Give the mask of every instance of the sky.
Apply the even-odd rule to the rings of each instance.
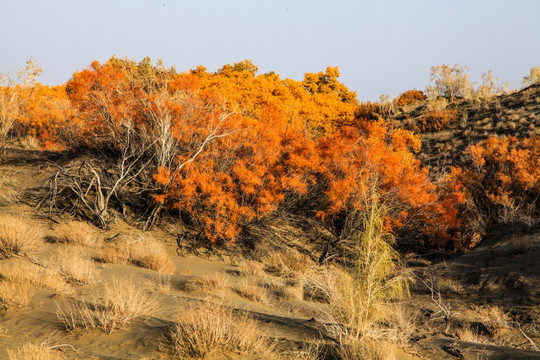
[[[148,56],[153,60],[162,59],[165,64],[183,72],[201,65],[214,72],[223,65],[250,59],[259,67],[261,73],[273,70],[283,78],[303,79],[304,73],[324,71],[327,66],[338,66],[341,74],[340,80],[358,95],[359,101],[374,101],[383,93],[394,97],[409,89],[424,90],[429,81],[431,66],[443,64],[468,65],[471,80],[479,81],[482,73],[492,70],[501,82],[508,82],[511,88],[519,88],[522,79],[533,66],[540,66],[540,0],[451,0],[368,1],[358,0],[240,0],[215,1],[205,0],[0,0],[0,72],[12,72],[23,66],[31,56],[45,69],[39,81],[51,85],[66,83],[75,71],[85,69],[94,59],[103,62],[114,55],[139,61]]]

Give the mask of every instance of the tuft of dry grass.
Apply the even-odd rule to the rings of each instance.
[[[245,314],[238,315],[234,313],[232,308],[227,307],[220,303],[206,301],[202,303],[188,308],[179,315],[175,323],[171,328],[168,335],[169,340],[177,356],[181,358],[205,358],[209,353],[233,351],[244,355],[255,354],[270,357],[273,347],[265,338],[260,335],[255,322],[252,318]]]
[[[4,167],[0,176],[0,206],[8,206],[13,204],[18,201],[18,192],[15,188],[17,181],[17,171],[13,169],[7,169]]]
[[[266,274],[264,270],[265,266],[263,263],[252,260],[247,260],[242,262],[238,265],[238,269],[242,275],[248,275],[258,277],[265,277]]]
[[[134,284],[132,280],[124,280],[115,279],[110,283],[106,284],[102,292],[95,296],[91,303],[74,300],[65,301],[63,306],[58,305],[57,312],[57,317],[67,331],[74,331],[78,329],[83,329],[92,331],[96,330],[100,330],[108,334],[123,327],[127,326],[139,318],[150,315],[156,311],[158,307],[158,301],[157,297],[150,295],[142,288]]]
[[[0,258],[10,258],[16,256],[24,256],[33,251],[38,250],[43,243],[43,230],[37,225],[31,224],[29,220],[20,216],[4,215],[0,217]]]
[[[159,274],[154,274],[148,278],[147,285],[147,287],[159,292],[166,293],[171,289],[171,279],[170,275],[158,273]]]
[[[286,251],[280,252],[273,252],[269,255],[265,257],[262,261],[267,266],[267,270],[283,277],[292,277],[298,274],[306,273],[313,264],[313,261],[306,255],[292,249],[287,249]]]
[[[315,340],[308,343],[303,350],[295,354],[291,359],[298,360],[329,359],[350,360],[395,360],[396,356],[396,346],[391,343],[367,337],[353,338],[342,339],[336,344],[329,344],[321,340]]]
[[[85,222],[75,221],[70,221],[65,223],[59,224],[53,227],[54,234],[53,238],[60,243],[63,243],[81,245],[87,247],[98,247],[100,243],[97,231],[92,226]]]
[[[2,264],[0,267],[0,273],[1,277],[15,284],[22,285],[26,284],[55,291],[61,294],[67,294],[71,292],[71,288],[64,280],[58,271],[41,267],[31,263],[25,262],[15,262],[17,263]]]
[[[368,337],[363,337],[359,338],[353,338],[342,341],[337,351],[340,359],[345,360],[394,360],[396,357],[396,346],[390,342],[378,340]]]
[[[65,277],[66,281],[73,285],[83,285],[94,284],[99,276],[99,272],[94,261],[85,253],[80,248],[74,247],[63,247],[53,258],[55,266],[61,274]]]
[[[468,326],[464,326],[456,330],[456,337],[463,341],[477,343],[487,343],[486,339],[474,329],[472,327]]]
[[[9,309],[22,310],[27,308],[31,300],[34,293],[34,289],[32,285],[26,283],[18,284],[11,281],[2,280],[0,283],[0,307],[5,309]]]
[[[480,318],[480,320],[484,326],[491,331],[510,328],[509,322],[511,321],[507,313],[504,312],[500,307],[496,306],[487,306],[485,307],[475,307],[474,310],[475,314]]]
[[[175,268],[174,264],[169,256],[163,243],[149,237],[143,236],[138,237],[138,238],[120,242],[116,244],[105,246],[100,252],[100,257],[103,261],[112,263],[123,264],[131,262],[142,267],[163,273],[168,274],[174,273]]]
[[[189,291],[196,291],[201,290],[209,292],[221,290],[227,288],[229,285],[229,279],[226,274],[220,273],[214,273],[209,275],[207,274],[203,275],[199,278],[191,279],[193,280],[188,281],[184,287],[184,290]]]
[[[39,345],[28,343],[14,350],[10,349],[8,351],[8,359],[11,360],[60,360],[65,358],[56,350],[55,350],[43,345]]]
[[[242,297],[248,300],[258,303],[268,305],[271,301],[271,297],[266,289],[252,282],[247,279],[242,279],[236,285],[233,290]]]

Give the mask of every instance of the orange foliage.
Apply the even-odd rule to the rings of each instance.
[[[416,102],[426,100],[426,96],[425,95],[422,91],[418,90],[408,90],[398,96],[394,101],[397,105],[402,106],[410,105],[416,103]]]
[[[30,95],[18,120],[19,131],[36,137],[43,145],[45,149],[64,149],[66,140],[69,136],[74,123],[70,120],[74,117],[75,111],[71,106],[65,90],[65,86],[45,86],[38,83],[33,86]]]
[[[452,109],[444,109],[442,110],[435,110],[429,111],[422,115],[418,120],[415,125],[415,131],[421,133],[432,132],[436,132],[444,129],[452,122],[457,118],[457,111]]]
[[[305,203],[305,210],[330,225],[343,215],[363,208],[362,197],[375,180],[383,201],[392,209],[386,224],[396,230],[416,224],[419,232],[437,235],[442,242],[454,239],[455,228],[459,227],[459,206],[464,200],[460,183],[447,181],[444,186],[433,184],[414,155],[420,148],[420,140],[407,130],[391,130],[380,118],[380,105],[376,103],[357,104],[356,94],[338,81],[339,69],[330,67],[324,72],[306,74],[302,82],[281,78],[275,73],[257,75],[257,67],[249,61],[226,65],[213,74],[202,67],[180,74],[159,64],[153,67],[147,58],[139,63],[113,58],[103,64],[94,61],[89,68],[74,74],[65,87],[36,87],[20,123],[44,140],[61,141],[72,147],[107,148],[112,153],[136,143],[146,155],[140,158],[151,164],[144,180],[153,184],[147,190],[152,205],[176,210],[188,221],[200,227],[210,241],[234,242],[244,226],[273,212],[284,204]]]
[[[468,151],[472,159],[472,167],[466,172],[465,177],[466,184],[477,201],[488,217],[491,222],[525,220],[531,217],[537,217],[539,213],[540,203],[540,136],[535,135],[518,141],[516,137],[491,138],[480,144],[469,147]]]

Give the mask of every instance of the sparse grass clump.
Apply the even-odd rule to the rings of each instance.
[[[271,301],[271,296],[265,288],[258,285],[252,282],[247,279],[243,279],[238,282],[238,284],[234,287],[234,291],[242,297],[246,299],[257,303],[264,304],[269,304]]]
[[[246,260],[238,265],[238,269],[242,275],[247,275],[259,277],[263,277],[265,274],[264,270],[265,266],[263,263],[257,261],[251,260]]]
[[[0,276],[5,279],[15,284],[22,285],[26,284],[55,291],[61,294],[66,294],[70,292],[71,288],[62,277],[58,271],[41,267],[31,263],[25,262],[10,262],[12,263],[0,265]]]
[[[58,305],[57,314],[58,318],[67,331],[73,331],[79,329],[83,329],[92,331],[96,330],[100,330],[108,334],[123,327],[127,326],[137,319],[151,314],[156,311],[158,304],[157,298],[148,294],[140,287],[134,284],[132,280],[121,279],[123,280],[114,279],[111,283],[106,284],[102,292],[93,298],[91,303],[83,301],[72,300],[64,302],[63,306]]]
[[[0,258],[10,258],[14,256],[24,256],[35,250],[39,249],[43,242],[43,231],[38,225],[31,224],[29,220],[19,216],[8,215],[0,216]]]
[[[2,280],[0,283],[0,308],[9,309],[21,310],[27,308],[31,300],[34,293],[34,288],[32,285],[25,283],[20,284],[7,280]]]
[[[342,339],[337,343],[327,343],[322,340],[316,340],[309,343],[291,359],[298,360],[328,359],[345,360],[395,360],[396,350],[396,346],[391,343],[367,337],[353,338]]]
[[[226,274],[220,273],[215,273],[211,274],[207,274],[203,275],[199,278],[196,278],[189,281],[187,283],[184,287],[184,290],[191,291],[196,291],[201,290],[209,292],[221,290],[229,286],[229,280]]]
[[[254,320],[247,315],[243,314],[239,315],[234,313],[232,308],[227,307],[220,303],[214,303],[208,301],[188,308],[180,314],[175,323],[171,328],[168,337],[178,358],[205,358],[209,353],[231,351],[246,355],[255,354],[263,356],[271,354],[272,347],[266,339],[260,335]]]
[[[291,249],[281,252],[274,252],[264,258],[262,262],[266,265],[266,269],[273,274],[284,277],[292,277],[298,274],[305,273],[313,265],[313,261],[306,255]]]
[[[70,221],[65,223],[59,224],[53,227],[54,234],[53,238],[61,243],[81,245],[87,247],[95,247],[99,245],[99,241],[96,230],[92,226],[85,222],[75,221]]]
[[[124,264],[131,262],[142,267],[167,274],[172,274],[175,269],[174,264],[170,258],[163,243],[151,238],[144,236],[131,240],[125,240],[115,244],[105,246],[100,252],[100,257],[103,261],[111,263]]]
[[[94,284],[99,276],[99,272],[93,260],[79,248],[73,247],[63,247],[53,258],[54,263],[59,272],[65,277],[68,282],[74,285],[81,285]]]
[[[59,354],[58,350],[52,349],[46,346],[29,343],[22,346],[15,350],[9,349],[8,352],[8,359],[11,360],[60,360],[65,358]]]

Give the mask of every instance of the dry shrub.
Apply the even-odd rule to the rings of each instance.
[[[440,278],[437,283],[437,285],[439,289],[442,293],[447,293],[449,292],[457,294],[461,294],[464,290],[462,285],[460,282],[453,279],[447,278]]]
[[[485,343],[487,342],[485,338],[481,335],[473,328],[467,325],[464,325],[464,326],[456,330],[456,337],[463,341],[471,342],[476,343]]]
[[[131,250],[127,243],[122,243],[120,244],[108,245],[102,248],[99,253],[99,257],[103,262],[123,265],[127,264],[130,260],[130,256]]]
[[[79,248],[73,247],[64,247],[53,258],[54,263],[59,272],[63,275],[70,284],[79,285],[94,284],[99,276],[99,271],[91,258]]]
[[[457,111],[449,109],[445,109],[441,110],[434,110],[428,111],[421,115],[418,119],[415,125],[415,131],[420,133],[435,132],[445,129],[453,122],[457,119]]]
[[[165,293],[169,291],[171,288],[171,279],[170,275],[158,273],[153,275],[149,277],[149,279],[147,283],[149,288],[151,288],[157,291]]]
[[[427,99],[425,95],[422,91],[418,90],[408,90],[398,96],[394,101],[396,105],[400,106],[404,106],[413,104],[419,101],[423,101]]]
[[[477,209],[481,209],[481,214],[489,225],[507,222],[522,222],[530,226],[534,226],[534,219],[540,215],[540,169],[538,165],[540,161],[540,136],[533,135],[528,138],[519,139],[514,137],[490,138],[480,144],[469,146],[468,151],[472,163],[463,173],[463,182],[472,196]]]
[[[242,297],[246,299],[258,303],[267,305],[271,302],[271,298],[268,292],[265,288],[253,283],[247,279],[243,279],[238,282],[238,284],[234,287],[234,291]]]
[[[0,216],[0,258],[9,258],[15,256],[22,256],[27,255],[31,252],[39,249],[43,242],[43,230],[38,226],[34,224],[31,224],[29,220],[19,216],[8,215]]]
[[[211,353],[221,351],[221,352],[234,351],[245,355],[252,354],[267,356],[271,355],[272,347],[268,341],[260,335],[254,320],[246,314],[235,315],[233,309],[222,304],[206,301],[195,306],[190,307],[180,314],[169,333],[169,338],[176,354],[181,358],[203,358]]]
[[[383,337],[387,340],[404,346],[408,344],[411,338],[416,331],[416,325],[415,321],[419,314],[419,309],[407,309],[403,303],[395,303],[388,306],[386,320],[384,324],[386,328],[381,327],[380,331]]]
[[[307,344],[302,351],[296,354],[292,359],[299,360],[327,359],[346,360],[394,360],[396,357],[396,346],[386,341],[382,341],[367,337],[340,339],[337,344],[328,344],[321,340],[313,341]]]
[[[122,279],[122,280],[115,279],[110,283],[106,284],[103,290],[93,298],[91,303],[73,300],[65,301],[62,307],[58,305],[57,314],[58,318],[67,331],[73,331],[78,329],[93,330],[100,330],[108,334],[123,327],[127,326],[139,318],[150,315],[156,311],[158,306],[158,301],[156,297],[148,294],[131,280]]]
[[[14,188],[16,184],[17,174],[16,170],[8,169],[10,170],[4,168],[0,177],[0,206],[8,206],[13,204],[18,201],[18,191]]]
[[[15,350],[8,349],[8,359],[11,360],[60,360],[64,358],[58,351],[43,345],[39,345],[28,343]]]
[[[263,277],[266,275],[264,271],[265,265],[262,263],[257,261],[251,260],[246,260],[238,265],[238,269],[242,275],[248,275],[258,277]]]
[[[522,82],[523,87],[526,87],[531,86],[536,84],[540,84],[540,66],[536,66],[532,68],[531,68],[528,76],[524,76]]]
[[[70,221],[62,224],[55,225],[53,229],[54,233],[54,237],[58,242],[63,243],[82,245],[88,247],[96,247],[99,245],[99,241],[96,230],[92,226],[85,222],[74,221]]]
[[[19,138],[19,142],[22,148],[26,150],[41,150],[42,148],[40,145],[39,140],[34,136],[30,135],[26,135],[26,136]]]
[[[185,286],[184,285],[184,290],[191,291],[196,291],[201,290],[210,292],[214,291],[221,290],[229,286],[229,281],[228,276],[220,272],[209,275],[205,274],[198,278],[193,279],[187,282]]]
[[[0,307],[6,309],[10,309],[21,310],[27,308],[32,298],[34,291],[34,289],[32,285],[25,283],[20,284],[9,281],[0,281]]]
[[[511,320],[507,313],[504,312],[500,307],[496,306],[489,306],[483,307],[475,306],[473,310],[475,315],[477,315],[480,321],[491,333],[495,333],[501,330],[512,328],[509,324]]]
[[[304,280],[299,281],[295,281],[291,279],[283,279],[283,298],[287,300],[293,299],[298,300],[304,300]]]
[[[61,294],[67,294],[71,292],[71,288],[64,280],[58,271],[41,267],[31,263],[23,262],[16,262],[18,263],[3,264],[0,268],[0,275],[5,279],[15,284],[27,284],[55,291]]]
[[[266,269],[270,272],[283,277],[283,276],[288,277],[304,273],[313,265],[313,261],[306,255],[291,249],[287,249],[286,251],[280,252],[273,252],[261,261],[266,265]]]
[[[106,262],[121,264],[125,264],[130,261],[139,266],[167,274],[172,274],[175,269],[174,264],[169,256],[163,243],[149,237],[141,236],[135,239],[123,241],[113,245],[109,245],[103,248],[100,252],[100,258]]]
[[[394,360],[396,357],[396,346],[386,341],[382,341],[367,337],[363,337],[359,339],[353,338],[341,342],[338,352],[340,359],[345,360]]]

